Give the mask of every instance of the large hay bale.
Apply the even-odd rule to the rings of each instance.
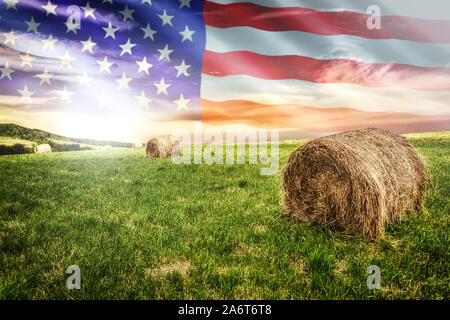
[[[51,146],[48,144],[40,144],[35,147],[35,153],[50,153],[51,151]]]
[[[170,135],[164,135],[162,136],[155,137],[147,141],[146,151],[147,157],[170,157],[173,150],[175,155],[179,153],[179,142],[174,136]]]
[[[373,128],[363,128],[316,139],[309,142],[295,150],[291,155],[283,171],[286,210],[301,221],[319,223],[327,225],[335,225],[350,233],[356,232],[373,239],[382,235],[387,224],[403,217],[412,210],[420,210],[422,206],[427,178],[426,170],[418,154],[405,138],[383,129]]]

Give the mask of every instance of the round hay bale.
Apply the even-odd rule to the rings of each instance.
[[[51,146],[48,144],[40,144],[35,147],[35,153],[50,153],[51,151]]]
[[[376,238],[382,235],[387,224],[403,217],[412,210],[418,210],[422,208],[426,184],[428,180],[425,167],[418,154],[405,138],[387,130],[375,128],[364,128],[319,138],[311,141],[293,151],[283,171],[286,210],[301,221],[337,226],[349,233],[359,233],[369,238]]]
[[[179,142],[174,136],[170,135],[164,135],[162,136],[154,137],[147,142],[146,151],[147,157],[157,157],[161,158],[165,157],[169,157],[172,155],[172,151],[174,151],[174,154],[179,154]]]

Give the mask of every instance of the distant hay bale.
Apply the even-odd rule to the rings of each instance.
[[[51,151],[51,146],[48,144],[40,144],[35,147],[35,153],[50,153]]]
[[[337,226],[350,233],[358,233],[373,239],[382,236],[386,225],[405,216],[409,211],[422,209],[427,177],[426,170],[418,154],[405,138],[383,129],[366,128],[315,139],[296,149],[291,155],[283,171],[286,210],[301,221]]]
[[[170,135],[164,135],[162,136],[154,137],[147,142],[146,151],[147,157],[159,157],[161,158],[166,157],[170,157],[173,150],[175,154],[179,154],[179,142],[174,136]]]
[[[143,147],[143,143],[139,142],[135,142],[132,144],[132,148],[141,148]]]

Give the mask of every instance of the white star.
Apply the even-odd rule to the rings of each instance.
[[[104,92],[102,92],[102,94],[98,96],[97,97],[98,101],[99,99],[99,104],[101,108],[110,106],[111,100],[111,95],[109,95]]]
[[[135,96],[138,100],[139,106],[141,106],[147,109],[149,108],[148,104],[153,100],[148,98],[147,98],[144,92],[144,91],[141,90],[141,95],[139,96]]]
[[[146,28],[141,27],[141,29],[144,33],[144,38],[142,39],[146,39],[148,37],[152,39],[153,42],[154,40],[154,34],[158,32],[154,31],[156,30],[152,30],[149,24],[148,22]]]
[[[5,2],[7,6],[7,10],[10,10],[8,9],[12,8],[17,11],[16,4],[20,1],[16,0],[3,0],[3,2]]]
[[[61,68],[65,67],[66,65],[69,68],[73,67],[71,66],[72,62],[74,59],[74,58],[70,56],[68,51],[66,51],[64,56],[59,58],[61,61]]]
[[[95,8],[91,8],[90,5],[89,1],[88,1],[86,6],[80,8],[82,8],[85,12],[85,16],[83,17],[88,18],[89,16],[96,20],[96,18],[94,14],[94,13],[96,10]]]
[[[190,1],[192,0],[179,0],[180,4],[179,9],[183,8],[185,6],[189,8],[190,8]]]
[[[120,79],[116,79],[116,81],[119,85],[119,90],[123,88],[129,89],[128,83],[132,80],[132,78],[128,78],[125,73],[123,73],[121,78]]]
[[[165,24],[170,24],[168,25],[173,26],[172,21],[171,23],[171,19],[173,19],[173,16],[171,16],[167,15],[167,14],[166,10],[164,10],[162,15],[158,15],[158,16],[162,21],[162,26],[167,25]]]
[[[85,85],[89,87],[90,85],[90,81],[94,80],[93,79],[93,78],[88,76],[86,71],[84,71],[82,75],[77,76],[78,80],[79,80],[79,84],[80,86],[84,86]]]
[[[50,14],[54,14],[55,16],[57,15],[55,9],[56,11],[57,5],[52,5],[51,1],[49,0],[47,4],[47,5],[41,7],[44,8],[46,11],[46,16],[48,16]]]
[[[67,28],[66,33],[73,32],[75,34],[77,34],[77,29],[81,29],[81,27],[80,23],[75,22],[75,23],[70,19],[72,18],[67,18],[69,19],[65,22],[63,23],[65,24]]]
[[[141,4],[145,4],[146,3],[150,5],[151,7],[152,3],[151,0],[142,0],[141,3]]]
[[[185,76],[189,76],[188,72],[187,74],[187,69],[191,67],[191,65],[186,65],[184,60],[182,60],[182,63],[178,66],[173,67],[178,71],[176,77],[179,77],[182,73]]]
[[[44,83],[48,83],[46,84],[51,85],[51,78],[55,75],[48,73],[48,71],[46,67],[43,74],[38,74],[34,77],[37,77],[41,79],[40,84],[41,86]]]
[[[32,61],[35,60],[35,57],[29,55],[29,51],[28,53],[27,51],[25,55],[19,55],[22,60],[22,62],[21,66],[25,66],[26,65],[32,68]]]
[[[184,99],[183,93],[182,95],[181,93],[179,99],[174,101],[175,104],[177,104],[177,111],[180,111],[182,109],[188,110],[187,105],[190,101],[190,99]]]
[[[113,4],[113,0],[103,0],[102,4],[103,3],[108,3]]]
[[[147,59],[145,56],[142,61],[136,61],[139,67],[139,69],[138,73],[141,72],[145,72],[148,76],[149,74],[149,73],[148,69],[153,66],[152,65],[147,63]]]
[[[92,50],[96,43],[91,41],[91,36],[89,36],[88,40],[84,41],[79,41],[81,42],[83,46],[82,51],[83,52],[87,50],[92,54],[93,52]]]
[[[111,104],[111,99],[112,101],[111,95],[109,95],[104,92],[102,92],[102,94],[98,96],[97,95],[97,100],[98,98],[100,108],[109,107]]]
[[[28,90],[27,86],[26,84],[23,90],[18,89],[18,91],[21,95],[21,101],[23,101],[31,103],[32,101],[31,96],[35,93]]]
[[[170,61],[170,54],[175,50],[170,50],[169,51],[168,46],[166,43],[166,46],[162,49],[158,49],[158,50],[160,53],[159,61],[165,58],[169,61]]]
[[[67,90],[66,86],[64,86],[63,90],[54,90],[54,93],[58,94],[61,102],[66,101],[70,103],[71,101],[71,97],[74,93]]]
[[[15,72],[14,70],[9,68],[9,64],[7,61],[5,65],[3,68],[0,68],[0,72],[2,73],[0,77],[0,79],[4,79],[2,78],[7,77],[10,81],[11,79],[12,81],[11,74]]]
[[[36,23],[34,19],[34,16],[32,16],[30,21],[25,21],[25,22],[28,26],[27,32],[34,31],[35,34],[37,34],[37,27],[42,23]]]
[[[168,95],[167,90],[167,88],[171,86],[171,84],[166,84],[164,80],[164,78],[162,78],[160,82],[161,83],[154,83],[154,84],[157,88],[157,95],[161,94],[159,93],[165,93],[163,94]]]
[[[112,27],[112,25],[110,21],[108,27],[102,27],[102,29],[106,32],[105,37],[105,39],[110,36],[111,37],[114,39],[115,39],[115,32],[119,29],[117,28]]]
[[[44,43],[44,47],[43,50],[47,50],[45,49],[49,48],[53,50],[54,50],[54,44],[59,40],[53,38],[52,34],[47,38],[49,39],[43,39],[42,42]]]
[[[109,73],[111,73],[109,68],[113,65],[113,63],[108,61],[107,56],[105,56],[102,62],[98,60],[97,62],[100,66],[100,70],[99,72],[105,71]]]
[[[137,44],[133,44],[130,42],[130,38],[128,38],[127,42],[124,44],[118,46],[122,49],[122,51],[120,55],[121,56],[126,53],[132,55],[132,51],[130,50]]]
[[[128,5],[126,5],[124,10],[120,10],[119,12],[123,15],[123,21],[127,21],[127,19],[134,20],[133,16],[132,18],[132,13],[136,10],[130,9],[129,10]]]
[[[191,40],[189,41],[193,42],[192,35],[196,32],[192,30],[189,30],[188,26],[186,26],[184,31],[179,32],[180,35],[182,35],[182,42],[184,42],[186,40]]]
[[[12,30],[8,33],[4,33],[3,35],[4,35],[6,39],[5,38],[4,44],[10,43],[14,46],[15,46],[15,42],[19,37],[19,35],[17,35],[14,33],[14,29],[10,29]]]

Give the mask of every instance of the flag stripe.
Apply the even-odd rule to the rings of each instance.
[[[294,79],[320,83],[348,83],[371,87],[397,87],[424,90],[450,90],[450,68],[430,68],[398,64],[373,64],[344,59],[340,60],[322,60],[308,57],[291,55],[279,56],[268,56],[246,51],[236,51],[224,53],[217,53],[206,50],[204,54],[203,68],[202,73],[218,77],[233,75],[248,75],[260,78],[276,80],[281,79]]]
[[[305,105],[318,108],[324,108],[345,107],[370,112],[380,111],[389,112],[393,111],[414,113],[424,115],[450,115],[450,91],[425,91],[397,88],[371,88],[348,84],[320,84],[297,80],[268,80],[242,75],[238,75],[223,77],[216,77],[203,75],[201,89],[203,99],[217,101],[242,100],[250,100],[256,103],[269,104],[290,104]]]
[[[223,29],[207,26],[206,30],[208,37],[205,50],[221,53],[232,51],[250,51],[263,55],[294,55],[305,56],[320,59],[349,59],[371,63],[398,63],[430,67],[450,67],[450,44],[434,44],[402,40],[392,40],[368,39],[346,35],[326,36],[294,31],[276,32],[269,32],[247,27],[238,27]],[[405,52],[411,53],[405,56]]]
[[[450,33],[441,30],[450,30],[450,21],[438,20],[427,20],[408,17],[392,16],[383,16],[381,20],[382,25],[381,29],[370,29],[366,26],[370,15],[347,11],[335,12],[326,12],[297,7],[283,8],[271,8],[248,3],[236,3],[224,5],[206,0],[204,10],[204,16],[205,24],[213,27],[224,28],[246,26],[268,31],[300,31],[323,35],[350,35],[373,39],[396,39],[426,42],[445,42],[450,43]]]
[[[381,9],[381,15],[385,16],[390,15],[406,16],[424,19],[443,20],[449,20],[450,4],[449,0],[435,0],[431,1],[417,0],[343,0],[336,1],[328,0],[212,0],[211,2],[219,4],[244,3],[251,3],[262,6],[271,7],[300,7],[323,11],[352,11],[362,13],[366,13],[369,6],[376,5]]]
[[[263,127],[279,127],[281,123],[284,128],[300,128],[304,130],[319,132],[345,131],[366,126],[376,126],[400,132],[443,130],[450,128],[450,116],[424,116],[398,112],[367,112],[346,108],[319,109],[300,105],[272,105],[260,104],[244,100],[238,100],[214,101],[202,99],[202,121],[208,124],[222,125],[224,124],[239,123]]]

